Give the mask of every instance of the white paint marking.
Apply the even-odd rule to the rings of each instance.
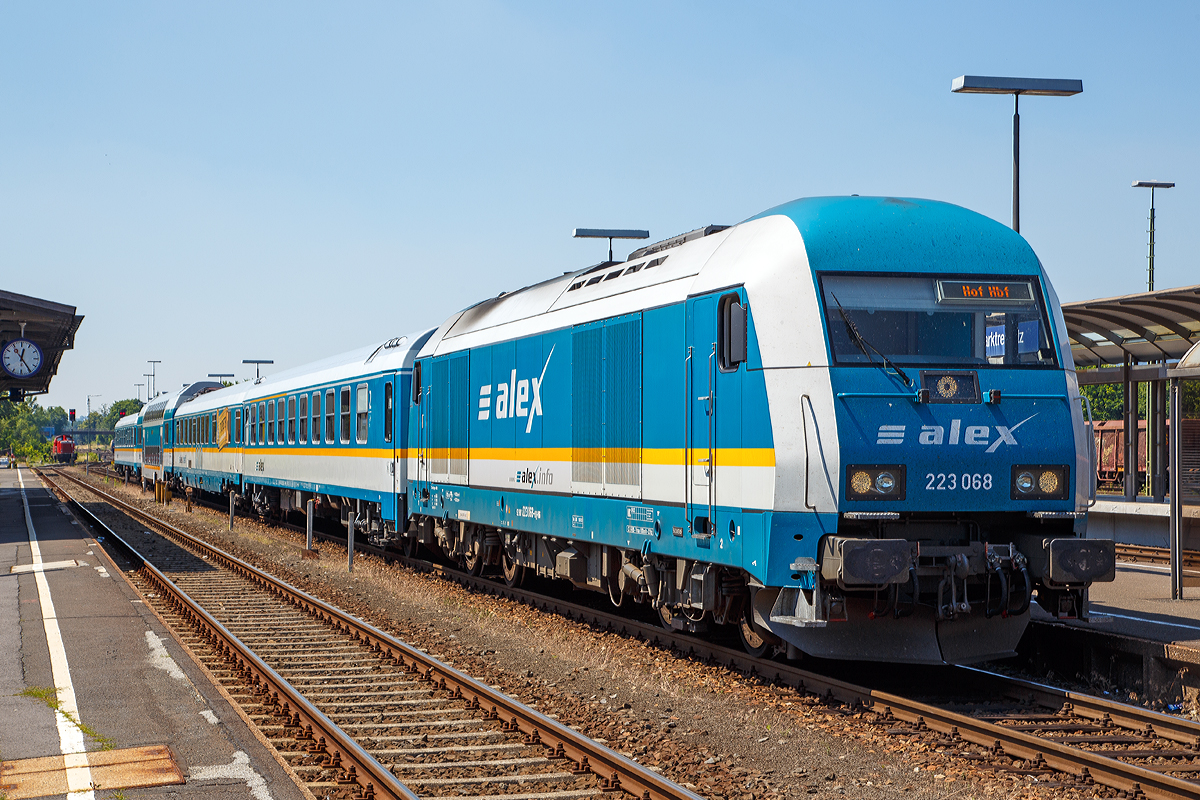
[[[79,714],[65,650],[41,556],[40,548],[32,521],[29,504],[21,470],[17,470],[34,568],[34,574],[49,652],[53,679],[56,687],[58,706],[55,717],[60,738],[60,749],[65,758],[68,792],[77,795],[78,800],[94,800],[91,773],[87,763],[85,738],[76,721],[80,721]]]
[[[22,565],[15,565],[10,568],[10,574],[26,573],[38,571],[51,571],[82,566],[77,560],[69,560],[71,561],[48,562],[44,562]]]
[[[162,638],[157,636],[152,630],[146,630],[145,639],[150,650],[149,663],[154,667],[165,672],[174,679],[191,684],[189,680],[165,648]]]
[[[206,709],[202,711],[201,710],[200,715],[206,719],[209,723],[213,725],[217,725],[219,721],[217,717],[213,711],[209,709]]]
[[[1200,632],[1200,625],[1190,625],[1160,621],[1146,618],[1119,614],[1104,610],[1102,613],[1106,616],[1127,620],[1146,623],[1156,625],[1165,626]]]
[[[230,779],[245,781],[253,797],[257,800],[272,800],[272,796],[267,788],[265,779],[249,765],[249,759],[246,753],[241,750],[234,753],[233,760],[230,764],[191,768],[189,778],[193,781],[200,781]]]

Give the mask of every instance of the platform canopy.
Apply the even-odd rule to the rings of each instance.
[[[13,390],[19,390],[22,395],[42,394],[47,391],[52,378],[57,372],[62,353],[73,348],[75,335],[84,317],[76,314],[75,307],[0,290],[0,349],[11,340],[21,337],[24,322],[24,337],[38,345],[43,353],[43,364],[37,373],[29,378],[17,380],[0,368],[0,395],[8,397]]]
[[[1127,355],[1135,362],[1155,362],[1180,359],[1200,338],[1200,285],[1062,304],[1062,309],[1070,339],[1076,367],[1122,365]]]

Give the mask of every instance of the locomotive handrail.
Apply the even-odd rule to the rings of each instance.
[[[689,495],[691,479],[690,469],[691,455],[690,457],[691,441],[690,412],[692,397],[690,363],[693,353],[693,348],[689,345],[685,359],[685,399],[684,420],[685,426],[683,470],[685,484],[683,497],[685,512],[685,519],[690,534],[694,532],[690,506]]]
[[[1088,508],[1092,508],[1097,500],[1097,486],[1098,482],[1095,446],[1095,430],[1090,401],[1087,396],[1080,393],[1079,398],[1083,400],[1088,416],[1088,429],[1089,433],[1088,440],[1089,468],[1091,476]]]
[[[809,457],[809,450],[807,428],[807,420],[804,409],[804,400],[808,399],[810,410],[812,406],[811,398],[806,392],[800,396],[801,413],[806,457],[805,463],[804,486],[804,503],[806,508],[810,510],[816,510],[815,504],[809,504],[809,472],[810,468]]]
[[[897,398],[901,398],[910,400],[914,402],[919,402],[919,397],[913,393],[881,392],[839,392],[835,395],[837,398],[858,397]]]

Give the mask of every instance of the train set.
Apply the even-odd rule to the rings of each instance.
[[[262,517],[301,512],[352,523],[378,543],[439,554],[475,573],[494,568],[514,586],[531,573],[608,595],[613,604],[647,603],[669,627],[699,631],[713,625],[735,626],[749,652],[895,662],[968,663],[1012,654],[1035,601],[1059,617],[1086,617],[1088,585],[1115,577],[1114,543],[1086,538],[1087,509],[1094,498],[1095,457],[1058,301],[1038,258],[1019,235],[988,218],[949,204],[916,199],[841,197],[795,200],[731,227],[711,226],[471,306],[438,327],[230,388],[204,381],[156,399],[118,424],[113,456],[118,469],[146,480],[221,494]]]

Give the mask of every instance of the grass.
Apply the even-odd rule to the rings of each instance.
[[[18,696],[40,701],[75,725],[83,734],[99,746],[99,750],[112,750],[115,746],[115,742],[85,725],[71,714],[63,710],[57,696],[57,690],[52,687],[29,687],[16,694]]]

